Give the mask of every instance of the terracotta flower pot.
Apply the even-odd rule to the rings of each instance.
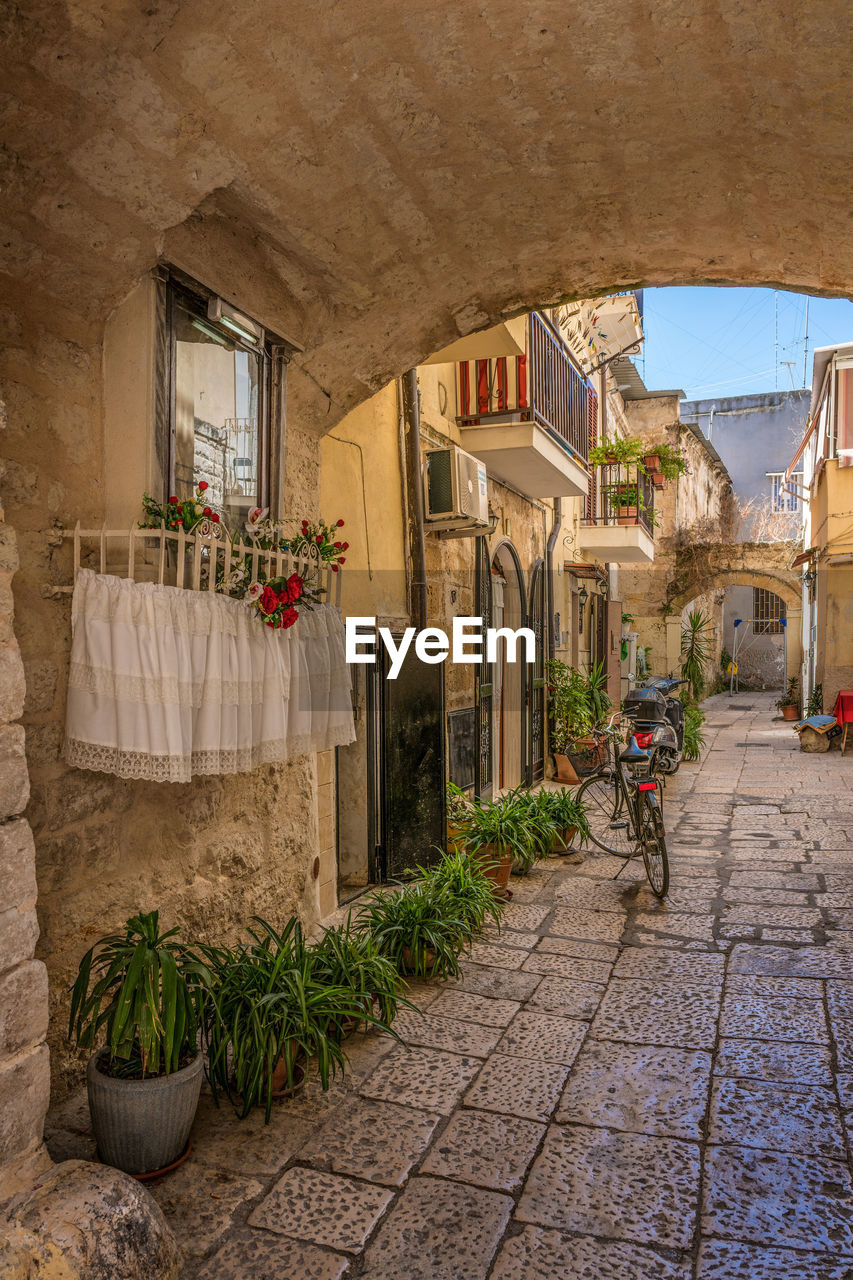
[[[296,1095],[304,1089],[306,1070],[304,1055],[298,1053],[294,1063],[292,1076],[293,1082],[292,1086],[288,1084],[286,1065],[280,1057],[273,1071],[272,1082],[272,1096],[276,1099],[285,1099]]]
[[[446,839],[447,851],[450,853],[456,853],[464,846],[465,842],[464,830],[461,826],[448,822],[446,829]]]
[[[512,853],[507,853],[498,861],[492,845],[484,845],[470,856],[479,864],[486,878],[492,882],[494,895],[503,898],[509,893],[508,887],[513,861]]]
[[[643,457],[643,462],[648,471],[653,472],[660,472],[660,455],[656,453],[651,453]]]
[[[635,506],[616,507],[617,515],[617,523],[620,525],[635,525],[637,522],[638,508]]]
[[[666,479],[662,472],[656,471],[651,473],[652,483],[656,489],[661,490],[666,486]]]
[[[562,753],[554,752],[555,770],[555,776],[556,780],[574,785],[578,784],[580,780],[568,756]]]
[[[402,953],[403,966],[406,972],[413,973],[416,967],[414,963],[412,949],[408,946],[404,946]],[[425,948],[423,952],[424,968],[428,971],[432,969],[437,958],[436,952],[429,948]]]
[[[784,704],[781,709],[783,718],[788,721],[798,720],[800,717],[799,710],[797,706],[793,704]]]

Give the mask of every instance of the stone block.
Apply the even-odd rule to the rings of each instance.
[[[19,561],[16,532],[12,527],[4,524],[0,524],[0,573],[14,574],[19,569]]]
[[[39,933],[39,929],[35,910],[12,908],[0,914],[0,974],[32,958]]]
[[[25,818],[16,818],[11,821],[0,823],[0,912],[10,908],[34,903],[37,895],[35,868],[36,864],[35,848],[31,829]]]
[[[52,1175],[42,1179],[37,1189],[15,1212],[15,1221],[38,1240],[42,1254],[37,1256],[36,1270],[21,1274],[61,1277],[65,1280],[177,1280],[181,1253],[161,1211],[146,1190],[128,1175],[109,1167],[71,1160],[56,1167]]]
[[[21,814],[26,807],[29,796],[29,778],[25,752],[25,736],[23,727],[16,724],[8,724],[0,727],[0,820]]]
[[[0,977],[0,1060],[15,1055],[44,1040],[47,1033],[48,1017],[48,985],[46,968],[42,962],[33,960],[18,966]]]
[[[101,814],[113,816],[118,812],[124,812],[133,802],[133,784],[125,780],[84,770],[69,769],[66,773],[51,781],[45,795],[47,819],[50,826],[57,829],[69,824]]]
[[[288,1170],[249,1218],[249,1224],[335,1250],[359,1252],[392,1199],[392,1193],[375,1185],[310,1169],[293,1168]]]
[[[29,1053],[0,1068],[0,1168],[20,1156],[41,1141],[50,1092],[49,1053],[46,1045],[40,1045]]]
[[[17,720],[22,715],[25,699],[25,684],[23,664],[17,644],[13,642],[0,647],[0,723]]]

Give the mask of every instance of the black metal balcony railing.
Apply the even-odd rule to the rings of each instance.
[[[528,352],[523,356],[465,361],[458,365],[458,421],[461,426],[480,425],[483,421],[502,422],[536,422],[566,447],[579,461],[587,465],[590,442],[595,440],[597,427],[597,396],[587,381],[571,360],[564,344],[548,321],[538,313],[531,313],[528,324]]]
[[[592,504],[587,505],[587,515],[583,523],[589,526],[641,526],[652,536],[655,525],[654,508],[654,486],[650,478],[638,466],[615,463],[604,465],[596,470],[593,481],[596,486],[595,514],[590,513]]]

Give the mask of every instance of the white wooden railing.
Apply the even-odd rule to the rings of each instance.
[[[73,570],[75,583],[80,568],[91,568],[100,573],[126,577],[132,580],[213,592],[235,571],[246,566],[249,582],[262,578],[286,577],[296,571],[311,584],[326,591],[323,599],[340,607],[342,570],[335,571],[321,559],[315,544],[303,542],[292,552],[262,548],[253,540],[231,539],[221,525],[203,519],[194,531],[188,534],[182,529],[152,528],[108,529],[105,525],[95,529],[83,529],[78,521],[73,530],[65,530],[63,537],[73,539]],[[50,594],[72,592],[73,587],[53,587]]]

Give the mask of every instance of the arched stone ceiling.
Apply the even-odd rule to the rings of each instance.
[[[296,394],[322,427],[403,369],[457,337],[507,314],[564,297],[642,283],[699,282],[773,284],[835,295],[853,287],[850,168],[852,82],[849,0],[502,0],[315,0],[307,4],[266,0],[221,4],[198,0],[32,0],[6,9],[2,170],[4,291],[14,304],[64,317],[66,328],[96,333],[108,311],[161,254],[192,272],[203,261],[205,281],[236,300],[250,281],[263,299],[261,318],[305,347]]]

